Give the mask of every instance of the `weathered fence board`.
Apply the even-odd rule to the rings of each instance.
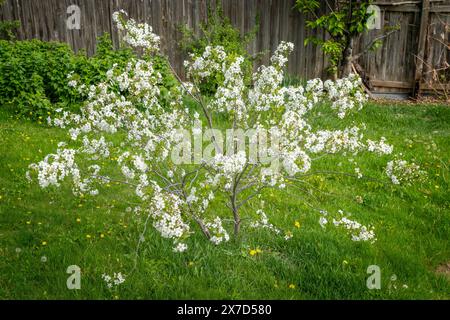
[[[149,23],[162,38],[162,48],[178,71],[182,71],[182,64],[185,57],[180,51],[178,46],[181,36],[179,29],[180,25],[187,25],[198,32],[200,22],[208,20],[208,4],[213,8],[221,1],[215,0],[7,0],[0,10],[0,20],[21,20],[21,27],[18,31],[18,39],[36,38],[48,41],[63,41],[68,43],[77,51],[83,48],[89,55],[95,52],[96,38],[106,32],[110,33],[114,44],[118,45],[120,41],[119,35],[111,20],[112,13],[119,9],[124,9],[135,19]],[[325,77],[327,62],[320,49],[312,45],[303,46],[303,42],[309,35],[326,36],[320,31],[308,30],[305,25],[305,16],[293,9],[296,0],[221,0],[224,12],[243,35],[255,26],[255,19],[258,14],[260,21],[260,28],[255,40],[249,44],[248,49],[253,53],[273,51],[281,40],[290,41],[296,45],[296,49],[290,58],[288,73],[304,78]],[[358,61],[368,74],[376,91],[390,91],[407,92],[413,89],[416,69],[421,19],[422,1],[383,0],[374,2],[381,7],[381,26],[400,24],[400,30],[387,37],[379,50],[365,54]],[[433,80],[432,69],[450,63],[449,49],[439,39],[450,41],[450,30],[444,29],[442,21],[450,22],[450,0],[429,0],[430,4],[423,59],[424,60],[423,81]],[[67,9],[70,5],[77,5],[81,10],[81,30],[69,30],[66,25]],[[382,32],[378,30],[372,30],[361,37],[356,49],[363,48]],[[269,58],[268,53],[262,58],[262,63],[267,63]],[[321,10],[327,10],[324,2]]]

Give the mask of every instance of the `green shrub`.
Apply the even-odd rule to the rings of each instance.
[[[133,51],[127,48],[115,50],[108,34],[98,38],[97,53],[89,58],[83,51],[75,55],[67,44],[55,42],[45,42],[37,40],[21,41],[10,41],[0,40],[0,106],[8,106],[17,114],[26,118],[42,120],[48,117],[57,108],[74,111],[78,109],[82,101],[80,94],[73,88],[68,85],[68,74],[72,72],[78,75],[79,82],[86,85],[92,85],[106,80],[106,72],[116,64],[119,69],[125,68],[129,61],[137,57]],[[162,75],[161,91],[163,100],[169,101],[169,92],[177,80],[172,76],[165,58],[157,56],[152,58],[156,68]]]
[[[19,41],[15,42],[5,41],[0,41],[0,105],[11,104],[14,111],[21,115],[26,115],[33,118],[45,116],[51,108],[51,104],[66,101],[71,101],[75,99],[73,92],[68,88],[66,78],[72,67],[73,59],[74,55],[68,46],[63,44],[53,42],[47,43],[36,40],[29,41]]]
[[[248,33],[242,36],[238,28],[234,27],[229,19],[224,15],[221,3],[218,3],[215,10],[208,6],[208,21],[200,24],[200,34],[196,36],[195,31],[184,25],[181,29],[183,36],[180,44],[182,51],[186,54],[192,54],[196,57],[204,53],[206,46],[222,46],[229,55],[236,55],[244,57],[243,69],[245,74],[244,80],[246,84],[250,84],[253,68],[253,64],[260,54],[253,56],[249,54],[246,47],[254,39],[259,28],[259,17],[255,17],[255,27]],[[213,95],[223,79],[218,75],[214,75],[206,81],[200,84],[200,89],[203,95]]]

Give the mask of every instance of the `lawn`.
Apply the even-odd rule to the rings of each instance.
[[[203,239],[199,231],[188,240],[190,249],[182,254],[172,252],[172,242],[162,238],[150,229],[135,264],[135,249],[141,230],[131,213],[127,213],[130,191],[116,184],[107,185],[97,197],[78,198],[73,196],[69,188],[41,190],[36,183],[28,183],[25,174],[30,163],[38,161],[54,150],[57,143],[67,137],[64,131],[33,122],[18,119],[3,109],[0,113],[0,299],[450,299],[450,285],[448,273],[436,271],[450,261],[450,194],[449,190],[450,142],[450,107],[445,105],[369,104],[356,118],[366,123],[368,132],[375,137],[385,136],[406,159],[416,161],[427,173],[427,181],[403,188],[372,180],[333,175],[310,178],[311,194],[301,195],[309,204],[332,211],[343,209],[365,224],[374,224],[378,240],[374,244],[351,241],[347,235],[334,228],[322,229],[318,222],[319,216],[300,198],[297,189],[287,192],[265,191],[265,209],[274,224],[293,233],[293,237],[288,241],[263,230],[245,230],[240,239],[217,247]],[[387,159],[366,156],[358,164],[372,177],[386,180],[383,170]],[[80,290],[67,290],[67,268],[70,264],[80,266],[82,273]],[[379,265],[381,272],[381,290],[369,290],[366,285],[367,269],[371,265]],[[121,272],[127,276],[124,284],[109,290],[100,275]],[[342,161],[343,171],[350,165],[342,158],[328,161]],[[249,251],[261,249],[252,256]],[[326,169],[327,164],[325,160],[321,165]]]

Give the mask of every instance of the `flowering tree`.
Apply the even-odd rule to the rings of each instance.
[[[335,82],[316,79],[310,81],[304,86],[282,86],[283,71],[294,44],[282,42],[273,55],[269,66],[261,66],[254,74],[252,87],[244,86],[242,66],[243,57],[230,56],[220,47],[209,47],[199,56],[192,56],[185,64],[190,82],[182,82],[170,91],[170,106],[161,103],[160,89],[162,76],[154,68],[150,58],[131,60],[125,70],[114,67],[107,74],[108,81],[89,87],[79,84],[76,75],[69,75],[70,84],[84,95],[86,100],[79,115],[59,110],[60,116],[47,120],[50,124],[67,129],[70,137],[69,141],[59,143],[56,153],[47,155],[40,163],[30,165],[30,174],[36,175],[41,187],[58,186],[66,179],[72,183],[74,194],[98,195],[100,185],[114,181],[132,188],[140,203],[131,209],[137,216],[144,217],[144,230],[138,244],[144,242],[144,234],[150,224],[165,238],[172,239],[175,252],[187,250],[186,239],[193,231],[193,225],[197,225],[206,238],[217,245],[230,239],[229,232],[222,224],[227,220],[232,220],[234,237],[241,231],[243,207],[258,200],[257,196],[266,188],[290,189],[292,185],[302,184],[308,176],[322,173],[314,170],[315,162],[328,155],[370,152],[376,155],[391,154],[392,148],[383,138],[379,141],[365,140],[361,129],[356,126],[335,130],[314,127],[307,116],[320,105],[325,105],[335,114],[337,121],[360,110],[366,99],[360,88],[360,79],[353,75]],[[148,25],[136,23],[122,11],[114,14],[114,21],[125,34],[124,41],[151,56],[159,51],[159,38]],[[330,218],[336,227],[344,227],[355,241],[375,241],[373,229],[350,219],[341,211],[334,215],[320,209],[322,215],[319,221],[324,228]],[[409,171],[405,173],[397,160],[389,163],[387,172],[395,184],[421,171],[416,165],[400,164]],[[289,239],[290,233],[284,233],[270,222],[265,212],[260,209],[250,214],[250,227],[265,228]],[[202,97],[197,87],[210,76],[219,72],[223,75],[223,81],[213,98]],[[229,207],[229,217],[216,216],[210,207],[214,203]],[[110,160],[118,170],[110,172],[99,164]],[[198,109],[186,107],[186,96],[198,104]],[[226,131],[213,128],[218,118]],[[360,168],[355,168],[355,177],[361,176]]]

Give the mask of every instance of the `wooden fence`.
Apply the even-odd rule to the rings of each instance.
[[[198,31],[199,23],[208,19],[208,3],[215,9],[217,0],[7,0],[0,10],[0,20],[18,20],[22,23],[17,35],[19,39],[37,38],[48,41],[54,40],[68,42],[75,50],[84,49],[91,55],[95,50],[97,37],[106,32],[110,33],[113,41],[117,45],[119,41],[119,35],[111,20],[112,13],[119,9],[124,9],[135,19],[149,23],[162,38],[162,48],[178,71],[182,73],[182,63],[185,58],[178,47],[181,36],[179,28],[183,24]],[[438,68],[450,63],[450,50],[444,43],[450,41],[450,30],[444,28],[445,23],[450,24],[450,0],[423,0],[419,1],[386,0],[374,2],[381,8],[381,27],[400,24],[400,30],[386,38],[381,48],[374,52],[363,55],[358,62],[365,69],[376,92],[411,92],[420,83],[420,89],[426,89],[427,85],[424,81],[432,79],[432,68]],[[314,34],[324,38],[324,33],[308,30],[305,26],[306,17],[293,8],[295,0],[221,0],[224,12],[241,32],[245,33],[253,29],[258,14],[260,25],[256,38],[249,46],[250,52],[273,51],[281,40],[293,42],[296,46],[295,52],[291,55],[288,70],[290,74],[304,78],[325,77],[327,62],[320,49],[312,45],[303,46],[305,38]],[[67,10],[70,5],[77,5],[81,10],[81,24],[79,30],[69,30],[66,23],[69,16]],[[362,36],[356,48],[363,48],[383,31],[371,30]],[[267,63],[269,55],[265,54],[262,63]],[[326,10],[325,3],[322,9]]]

